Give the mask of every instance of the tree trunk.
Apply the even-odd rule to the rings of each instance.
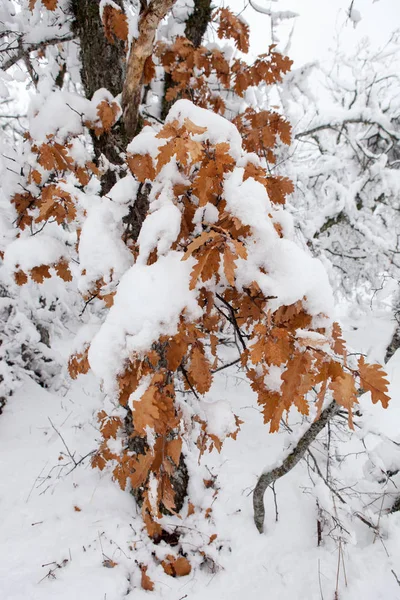
[[[122,92],[123,117],[109,132],[97,137],[92,135],[96,161],[99,162],[102,155],[113,165],[122,166],[123,162],[120,154],[125,152],[129,142],[141,129],[139,109],[143,91],[143,72],[146,59],[152,55],[156,31],[160,22],[171,8],[176,0],[153,0],[150,4],[141,3],[141,12],[138,25],[139,35],[132,44],[127,65],[124,43],[110,44],[105,35],[99,12],[100,0],[72,0],[71,7],[75,19],[74,30],[80,40],[81,66],[81,76],[86,96],[90,99],[98,88],[106,88],[115,96]],[[129,239],[137,240],[144,219],[147,213],[150,188],[149,184],[141,184],[136,199],[124,221],[126,227],[125,240]],[[195,46],[199,46],[206,30],[211,17],[211,0],[195,0],[194,11],[187,21],[186,34]],[[171,479],[175,493],[175,505],[178,512],[182,507],[187,494],[188,470],[182,455],[180,462]],[[133,434],[134,430],[131,411],[128,411],[125,421],[125,429],[129,439],[129,450],[139,454],[144,454],[147,443],[146,438]],[[115,171],[108,169],[102,181],[102,193],[106,195],[118,178]],[[142,500],[140,490],[135,490],[134,495],[139,504]],[[171,106],[165,103],[164,95],[163,108],[163,117]],[[167,79],[165,83],[165,92],[173,81]],[[118,5],[123,8],[122,0],[117,0]]]
[[[187,20],[185,30],[185,35],[193,44],[196,48],[200,46],[208,26],[211,20],[212,9],[211,4],[211,0],[195,0],[194,5],[194,10]],[[173,103],[176,103],[176,98],[171,102],[166,100],[166,93],[174,84],[173,80],[170,73],[164,73],[164,92],[162,102],[161,118],[164,121]]]
[[[398,325],[394,333],[390,343],[387,348],[385,358],[385,363],[387,363],[390,359],[400,347],[400,325]]]
[[[137,133],[139,122],[139,108],[141,100],[143,85],[143,75],[146,61],[153,53],[155,37],[158,26],[162,20],[173,6],[176,0],[152,0],[152,2],[141,12],[138,25],[139,35],[133,43],[130,51],[127,68],[127,72],[123,88],[122,96],[123,118],[128,135],[132,137]]]
[[[99,10],[100,0],[72,0],[71,9],[74,17],[73,30],[80,39],[81,77],[86,97],[90,100],[97,89],[106,88],[114,97],[121,93],[125,81],[126,61],[125,43],[117,40],[112,45],[106,38]],[[92,133],[92,139],[97,164],[103,154],[112,165],[122,165],[121,152],[125,152],[128,141],[125,131],[124,123],[121,119],[113,128],[110,133],[106,133],[98,137]],[[109,168],[102,178],[102,192],[106,195],[116,181],[116,173]],[[123,8],[122,0],[116,0],[118,5]]]
[[[397,324],[391,340],[386,350],[385,359],[386,364],[390,359],[400,347],[400,295],[399,295],[395,304],[394,310],[394,314]]]

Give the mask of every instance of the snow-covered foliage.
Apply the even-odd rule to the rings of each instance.
[[[132,2],[119,0],[5,0],[0,3],[0,93],[17,109],[16,90],[23,90],[26,114],[1,142],[0,391],[0,448],[11,452],[1,480],[10,479],[10,491],[24,517],[18,524],[13,512],[5,534],[18,527],[25,539],[26,522],[51,528],[58,519],[59,547],[41,540],[56,562],[33,588],[33,573],[23,552],[26,581],[11,583],[13,597],[71,596],[144,597],[150,590],[165,597],[206,594],[207,575],[215,576],[215,595],[231,572],[236,570],[229,596],[242,597],[250,582],[237,589],[245,551],[268,552],[274,565],[287,556],[296,509],[307,515],[290,555],[326,559],[330,595],[338,597],[341,579],[355,573],[361,550],[388,536],[389,511],[396,506],[395,479],[400,464],[394,430],[375,424],[370,404],[389,407],[388,380],[379,362],[383,358],[360,344],[360,354],[349,353],[335,314],[333,295],[326,270],[303,241],[317,241],[322,259],[327,220],[342,221],[369,243],[378,244],[383,222],[396,219],[397,120],[390,117],[397,100],[384,94],[391,85],[379,66],[371,80],[349,62],[358,90],[349,107],[346,82],[342,109],[330,113],[328,126],[319,111],[312,126],[324,134],[317,155],[300,154],[298,163],[279,165],[283,147],[291,148],[291,125],[279,112],[276,101],[293,117],[293,98],[302,117],[310,112],[310,95],[295,96],[307,84],[297,75],[288,75],[292,62],[273,46],[249,63],[249,26],[226,7],[214,9],[205,0]],[[265,478],[273,491],[281,477],[285,488],[283,530],[271,529],[272,513],[267,507],[267,530],[263,536]],[[310,595],[303,578],[289,590],[292,597]],[[63,572],[81,585],[51,588]],[[296,16],[289,11],[270,11],[272,24]],[[22,442],[16,459],[11,423],[14,418]],[[378,182],[385,197],[372,203],[368,189]],[[253,524],[245,486],[255,486]],[[347,180],[342,179],[339,160],[352,162]],[[344,552],[353,545],[348,575],[344,569]],[[287,592],[270,572],[278,598]],[[25,494],[25,470],[31,472],[33,484]],[[379,244],[388,258],[394,240]],[[312,133],[296,130],[296,144]],[[91,573],[87,580],[80,571],[81,559]],[[319,168],[324,181],[309,185]],[[34,447],[24,460],[26,436]],[[293,172],[303,200],[288,177]],[[24,472],[18,485],[16,471],[23,462]],[[328,134],[340,126],[335,145]],[[327,197],[324,208],[315,199],[323,193]],[[305,539],[311,523],[318,534]],[[5,501],[3,511],[11,511],[14,502]],[[383,569],[385,576],[393,566],[389,559]],[[21,505],[34,506],[35,517]],[[394,274],[387,260],[385,274]]]
[[[389,283],[388,294],[392,294],[399,278],[400,228],[400,126],[399,33],[395,33],[386,45],[378,51],[364,41],[351,56],[337,50],[330,65],[294,72],[287,80],[287,109],[295,126],[293,154],[290,164],[297,184],[292,203],[302,233],[315,254],[323,257],[327,266],[332,265],[331,279],[337,289],[351,300],[371,298],[374,291]]]

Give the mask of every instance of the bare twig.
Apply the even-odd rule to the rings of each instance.
[[[253,494],[254,522],[259,532],[262,533],[264,528],[265,509],[264,504],[264,494],[267,488],[272,485],[279,479],[295,467],[304,456],[312,443],[331,418],[335,415],[339,408],[335,401],[332,401],[322,413],[319,419],[313,422],[309,428],[303,435],[292,450],[283,461],[281,465],[270,471],[262,474],[259,478]]]
[[[234,308],[219,294],[217,293],[216,295],[219,300],[228,308],[231,314],[231,321],[237,334],[243,348],[245,351],[247,347],[244,339],[243,334],[237,322]]]
[[[59,431],[58,431],[49,417],[48,418],[48,419],[52,427],[57,434],[60,438],[61,439],[63,444],[67,451],[68,455],[71,459],[73,461],[75,468],[77,465],[77,463],[74,457],[71,453],[63,437]]]
[[[12,67],[14,65],[20,60],[29,55],[29,53],[33,52],[51,45],[55,45],[66,42],[74,40],[76,35],[70,34],[63,37],[58,37],[49,39],[38,43],[26,44],[24,45],[23,41],[18,40],[18,47],[14,48],[8,48],[6,52],[14,52],[14,54],[7,59],[1,66],[1,69],[5,71]]]
[[[187,372],[184,366],[181,364],[179,368],[181,371],[190,389],[193,393],[197,400],[201,399],[199,397],[199,396],[191,383]]]
[[[392,568],[391,571],[395,578],[397,583],[398,583],[399,587],[400,585],[400,581],[395,572]]]
[[[217,368],[211,371],[214,374],[238,363],[241,361],[241,358],[239,358],[226,364],[224,364]]]

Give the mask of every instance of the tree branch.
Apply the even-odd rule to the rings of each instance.
[[[11,56],[2,64],[0,68],[5,71],[10,68],[23,58],[28,56],[31,52],[39,50],[51,45],[54,45],[74,40],[76,36],[74,34],[70,34],[63,37],[58,37],[49,39],[38,43],[34,43],[25,45],[20,37],[17,41],[19,47],[5,50],[1,50],[1,52],[15,52],[14,56]]]
[[[231,315],[231,319],[229,319],[231,323],[232,323],[244,350],[246,350],[247,347],[242,333],[236,319],[235,312],[234,308],[219,294],[217,292],[216,296],[229,310]]]
[[[143,73],[146,60],[152,54],[155,38],[156,31],[161,21],[172,7],[176,0],[153,0],[149,5],[142,13],[138,23],[139,35],[132,45],[127,66],[127,72],[122,94],[122,100],[123,116],[126,132],[130,139],[134,137],[137,127],[142,88]]]
[[[258,481],[253,493],[254,522],[259,532],[262,533],[264,529],[265,508],[264,505],[264,494],[267,488],[272,485],[279,479],[294,468],[303,457],[318,435],[328,422],[337,412],[340,408],[335,401],[332,401],[322,413],[318,420],[313,422],[297,443],[295,447],[287,456],[279,466],[268,472],[262,473]]]
[[[351,124],[355,124],[374,125],[384,131],[388,136],[397,140],[400,140],[400,135],[392,131],[387,130],[382,124],[376,121],[360,117],[358,118],[348,118],[336,123],[325,123],[310,129],[303,132],[300,132],[295,135],[295,139],[300,139],[307,136],[310,136],[316,133],[327,129],[331,129],[336,131],[337,126],[342,125]]]

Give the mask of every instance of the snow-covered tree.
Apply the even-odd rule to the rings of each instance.
[[[287,78],[287,110],[295,126],[294,144],[290,152],[289,169],[293,167],[296,190],[291,203],[299,226],[313,253],[324,260],[331,273],[331,280],[339,295],[366,307],[378,290],[385,288],[386,298],[391,298],[393,314],[398,314],[398,295],[400,239],[400,131],[399,33],[395,32],[385,46],[376,51],[365,39],[350,56],[339,49],[334,53],[331,63],[320,66],[312,65],[304,67]],[[392,350],[386,355],[389,359],[395,348],[392,343]]]
[[[308,427],[280,467],[260,477],[254,496],[256,528],[263,531],[265,489],[297,463],[326,423],[336,415],[345,415],[351,428],[360,389],[371,392],[373,402],[388,406],[387,382],[379,365],[348,359],[339,325],[333,322],[333,296],[322,264],[296,243],[292,218],[285,208],[286,196],[294,191],[292,181],[275,171],[277,145],[290,143],[290,124],[266,103],[292,64],[272,46],[249,65],[245,60],[249,45],[248,25],[226,8],[213,10],[209,1],[154,0],[150,2],[31,0],[3,3],[3,82],[6,87],[21,70],[32,90],[25,135],[12,154],[4,150],[4,271],[22,291],[13,293],[19,300],[28,288],[32,297],[57,314],[56,326],[76,329],[68,370],[73,379],[91,369],[98,378],[105,397],[98,419],[102,439],[91,465],[110,471],[123,489],[132,489],[155,554],[169,575],[186,575],[214,550],[201,546],[189,552],[183,544],[185,533],[168,527],[171,516],[196,513],[211,520],[211,499],[217,492],[196,462],[207,450],[220,450],[225,438],[237,436],[241,422],[226,402],[213,397],[213,378],[226,367],[239,364],[258,400],[266,424],[276,433],[287,414],[298,411]],[[162,540],[172,546],[163,558],[156,547]],[[206,37],[209,24],[216,28],[218,43]],[[143,587],[153,588],[143,563]],[[28,319],[28,300],[22,306]],[[207,547],[217,538],[211,533]]]

